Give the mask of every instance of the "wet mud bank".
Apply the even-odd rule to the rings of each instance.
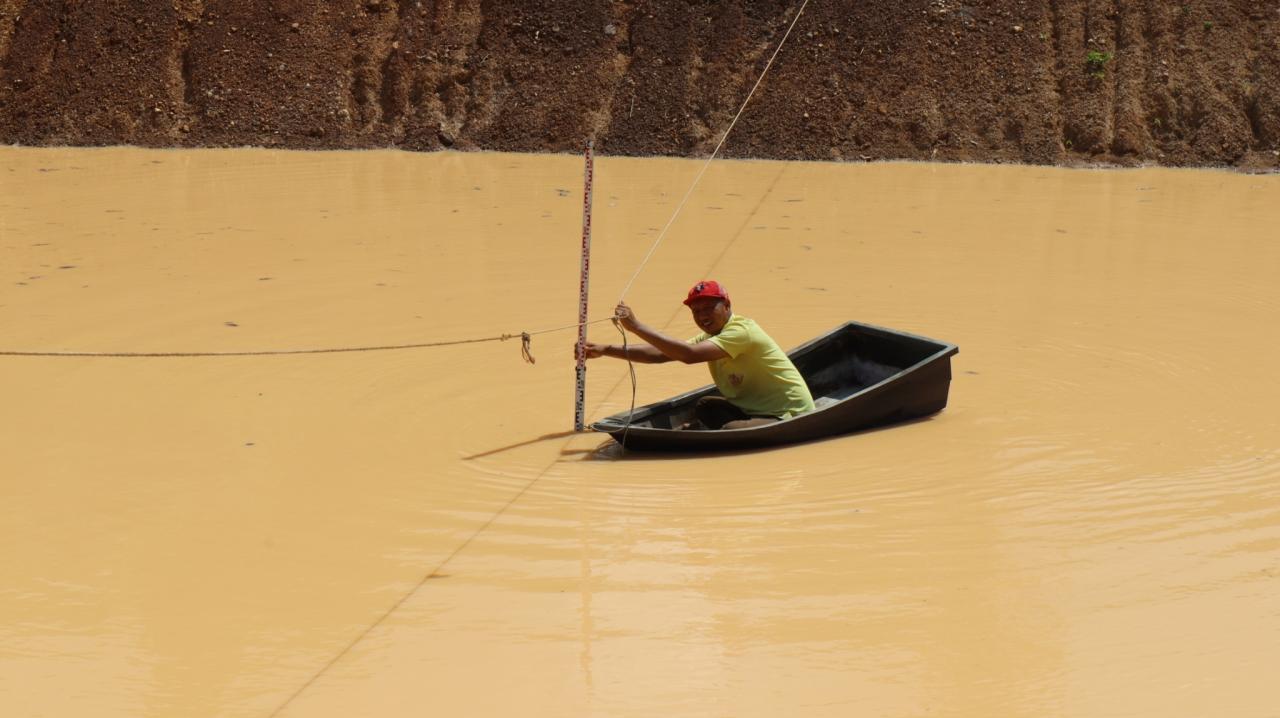
[[[0,142],[39,145],[228,146],[566,151],[593,135],[601,152],[618,155],[695,155],[708,153],[741,104],[800,2],[465,0],[296,0],[284,4],[242,0],[106,1],[0,0]],[[899,3],[811,0],[792,37],[723,150],[725,156],[825,160],[910,159],[1233,166],[1252,169],[1280,168],[1280,0],[1185,0],[1175,3],[1128,0],[914,0]]]

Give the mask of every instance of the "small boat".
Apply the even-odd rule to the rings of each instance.
[[[774,423],[742,429],[716,430],[682,430],[677,428],[694,418],[694,404],[704,396],[719,394],[714,384],[684,394],[602,419],[590,426],[594,430],[607,433],[628,449],[659,451],[712,451],[750,449],[799,442],[897,423],[937,413],[946,406],[951,376],[950,357],[958,352],[958,346],[906,333],[851,321],[790,351],[789,356],[808,384],[815,401],[815,410]]]

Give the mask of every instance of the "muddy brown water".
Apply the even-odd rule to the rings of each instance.
[[[1101,171],[989,166],[717,162],[627,296],[641,319],[684,336],[695,332],[679,301],[693,280],[714,276],[784,346],[794,346],[850,318],[958,343],[950,407],[928,421],[773,451],[705,457],[618,455],[601,435],[573,436],[572,331],[536,336],[529,366],[514,341],[357,354],[163,359],[0,357],[0,714],[19,716],[683,715],[1264,716],[1276,710],[1270,682],[1280,661],[1280,384],[1275,375],[1280,309],[1280,179],[1207,171]],[[559,326],[576,321],[582,161],[563,155],[0,149],[0,351],[190,352],[343,347],[464,339]],[[607,158],[598,160],[591,315],[605,316],[698,169],[694,161]],[[590,364],[587,415],[599,419],[631,402],[625,364],[603,360]],[[639,367],[641,403],[707,382],[701,367]],[[591,337],[617,341],[604,323]]]

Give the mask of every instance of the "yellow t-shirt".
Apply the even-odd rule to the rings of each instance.
[[[708,362],[709,369],[716,386],[725,397],[748,414],[773,416],[784,418],[814,409],[812,396],[803,378],[784,351],[751,319],[733,314],[718,335],[713,336],[703,332],[689,340],[690,345],[709,340],[726,352],[729,357]]]

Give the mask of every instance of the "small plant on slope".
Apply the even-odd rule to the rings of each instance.
[[[1105,77],[1107,64],[1113,59],[1114,55],[1110,52],[1104,52],[1096,50],[1090,50],[1086,55],[1085,62],[1087,71],[1090,76],[1096,79],[1101,79]]]

